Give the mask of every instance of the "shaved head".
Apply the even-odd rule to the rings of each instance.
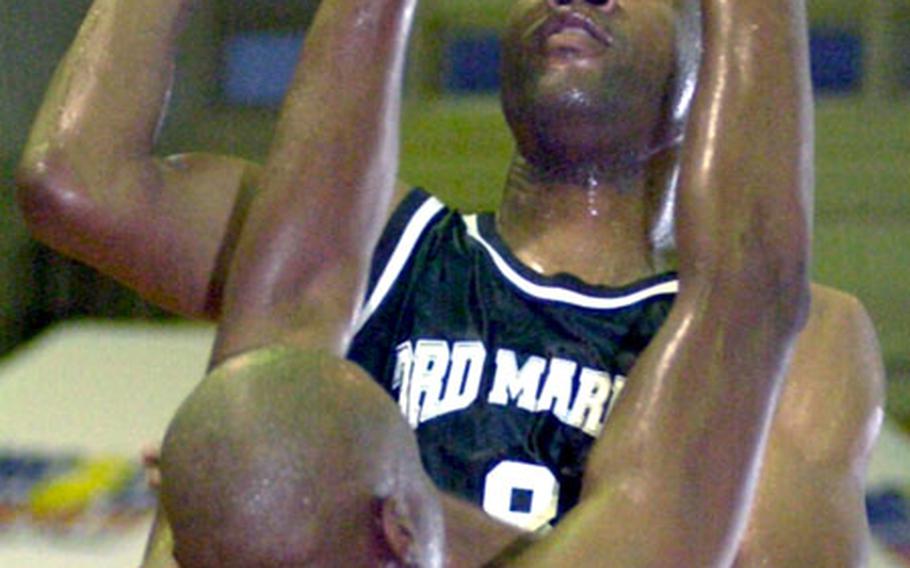
[[[433,564],[436,549],[441,549],[441,521],[432,486],[425,477],[413,435],[386,394],[358,366],[329,355],[280,348],[259,351],[231,359],[206,377],[179,409],[168,430],[162,450],[162,502],[174,534],[176,558],[184,568],[211,566],[304,566],[343,561],[345,565],[395,565],[413,561],[422,564]],[[402,525],[407,542],[403,548],[389,541],[389,515]]]

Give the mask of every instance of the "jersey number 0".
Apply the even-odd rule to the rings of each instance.
[[[554,518],[557,512],[559,484],[552,472],[546,466],[506,460],[499,463],[486,474],[483,501],[483,509],[492,516],[509,524],[528,530],[536,530]]]

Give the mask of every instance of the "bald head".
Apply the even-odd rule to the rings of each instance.
[[[229,360],[204,379],[180,408],[169,427],[162,451],[162,501],[174,533],[176,559],[186,568],[197,566],[295,566],[327,564],[364,565],[397,564],[399,555],[411,556],[423,563],[433,563],[433,550],[440,548],[441,529],[435,496],[422,471],[413,435],[386,394],[357,366],[326,354],[306,353],[282,348],[258,351]],[[401,529],[407,542],[390,542],[390,530]],[[389,527],[390,520],[401,523],[400,527]]]

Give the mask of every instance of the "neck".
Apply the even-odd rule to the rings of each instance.
[[[649,177],[643,166],[639,166],[610,171],[594,168],[564,172],[549,170],[542,172],[518,156],[511,165],[502,202],[497,213],[497,229],[516,257],[529,267],[542,274],[570,273],[591,284],[620,286],[667,269],[664,256],[653,243],[652,230],[658,215],[659,204],[648,184]]]

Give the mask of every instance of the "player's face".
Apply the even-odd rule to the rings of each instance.
[[[503,107],[522,154],[532,163],[550,160],[592,160],[598,155],[646,151],[666,113],[667,95],[675,66],[675,11],[672,0],[516,0],[503,42]]]

